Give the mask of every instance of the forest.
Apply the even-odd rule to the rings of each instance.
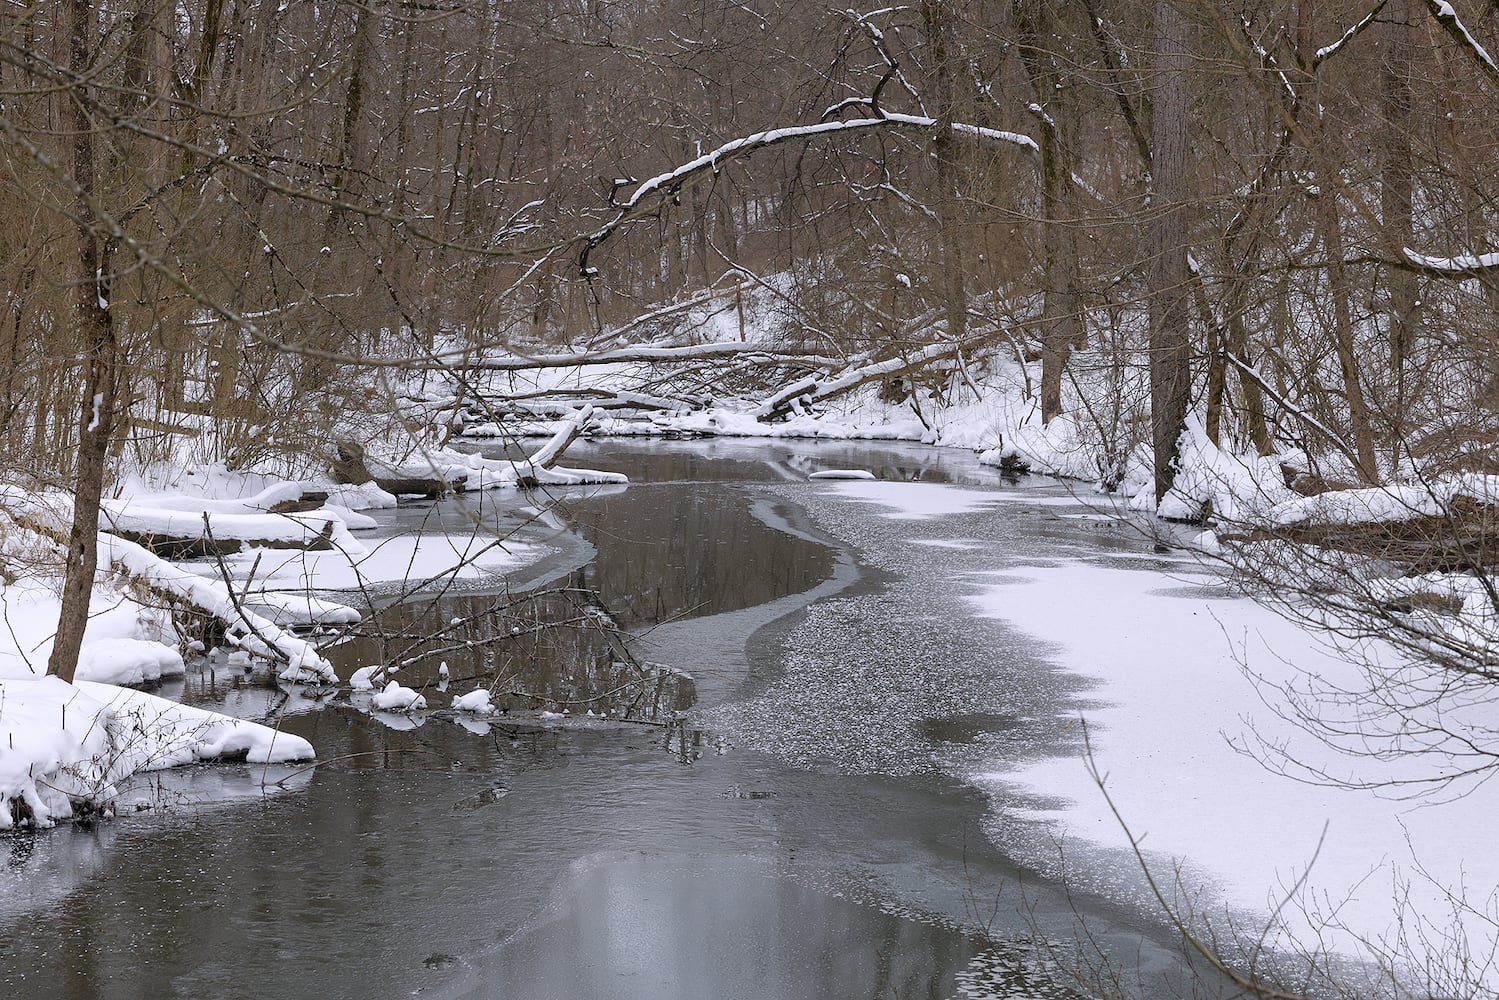
[[[0,507],[0,575],[57,579],[62,601],[46,673],[73,680],[100,567],[109,564],[109,504],[131,475],[194,463],[297,480],[370,464],[449,489],[463,470],[444,449],[461,438],[561,435],[533,458],[532,482],[579,433],[791,433],[845,404],[876,403],[915,419],[914,438],[984,450],[993,464],[1073,479],[1199,540],[1242,584],[1295,617],[1355,640],[1381,635],[1424,665],[1416,675],[1368,669],[1356,722],[1296,702],[1287,711],[1329,743],[1378,755],[1456,754],[1428,783],[1444,789],[1491,775],[1499,745],[1492,723],[1447,725],[1449,705],[1487,704],[1499,631],[1499,546],[1499,6],[1479,0],[932,0],[867,9],[778,0],[6,0],[0,30]],[[1287,773],[1332,780],[1284,758]]]

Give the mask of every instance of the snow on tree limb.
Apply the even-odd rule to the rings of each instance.
[[[654,209],[659,202],[675,195],[694,176],[707,171],[718,172],[725,163],[765,148],[796,140],[808,141],[825,135],[862,133],[896,127],[931,129],[940,125],[936,118],[882,111],[878,116],[771,129],[758,132],[732,140],[639,184],[628,198],[618,203],[616,216],[587,237],[578,262],[585,278],[597,272],[588,266],[588,256],[592,249],[605,241],[622,225]],[[958,134],[1013,145],[1033,155],[1039,155],[1039,146],[1033,139],[1022,134],[953,121],[949,127]]]
[[[1499,269],[1499,251],[1481,254],[1466,254],[1449,257],[1435,257],[1420,254],[1409,248],[1404,248],[1403,253],[1406,260],[1418,270],[1431,276],[1454,278],[1470,277]]]
[[[1462,47],[1468,50],[1474,59],[1493,81],[1499,82],[1499,65],[1482,44],[1472,35],[1448,0],[1425,0],[1426,6],[1439,25]]]
[[[1314,68],[1341,50],[1354,38],[1373,23],[1386,6],[1387,0],[1378,0],[1371,11],[1362,19],[1350,27],[1335,41],[1317,50],[1313,63]]]

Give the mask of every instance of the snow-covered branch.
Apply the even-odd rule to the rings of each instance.
[[[1409,248],[1404,248],[1403,252],[1406,260],[1416,269],[1430,276],[1461,279],[1492,271],[1499,270],[1499,251],[1481,254],[1466,254],[1449,257],[1435,257],[1420,254]]]
[[[717,173],[728,162],[766,148],[793,141],[808,141],[825,136],[878,131],[894,127],[932,129],[939,127],[938,120],[927,116],[882,112],[878,116],[769,129],[735,139],[643,182],[623,201],[618,203],[618,212],[613,218],[586,238],[579,262],[582,273],[589,277],[595,272],[588,264],[588,256],[592,249],[605,241],[621,226],[653,210],[662,202],[678,194],[690,179],[705,172]],[[1012,145],[1034,155],[1039,155],[1039,146],[1033,139],[1022,134],[953,121],[947,126],[960,135]]]
[[[1350,27],[1335,41],[1317,50],[1313,62],[1314,69],[1327,59],[1338,53],[1354,38],[1373,23],[1385,7],[1388,0],[1377,0],[1372,10],[1363,18]]]
[[[1474,60],[1494,82],[1499,82],[1499,65],[1482,44],[1472,35],[1448,0],[1425,0],[1427,8],[1440,26],[1462,47],[1467,50]]]

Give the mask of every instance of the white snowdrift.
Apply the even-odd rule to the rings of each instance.
[[[490,714],[493,710],[491,695],[487,689],[479,688],[467,694],[456,697],[453,701],[452,706],[457,711],[480,715]]]
[[[80,651],[76,674],[77,679],[120,685],[142,685],[182,676],[185,671],[184,659],[177,650],[154,640],[126,638],[85,639]]]
[[[375,708],[382,711],[399,712],[411,712],[426,708],[426,699],[415,690],[401,685],[398,681],[390,680],[384,689],[373,696],[372,703]]]
[[[118,784],[134,773],[241,754],[254,763],[312,759],[314,749],[304,740],[257,724],[182,705],[142,692],[94,682],[70,685],[52,676],[33,679],[0,679],[0,829],[10,829],[20,817],[42,828],[73,816],[75,802],[104,809],[115,794]]]

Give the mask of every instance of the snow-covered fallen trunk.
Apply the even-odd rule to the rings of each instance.
[[[939,342],[896,357],[852,367],[829,379],[808,377],[783,388],[766,399],[753,411],[756,417],[765,421],[795,408],[797,404],[816,402],[836,396],[870,382],[880,380],[905,371],[916,369],[932,361],[956,356],[993,335],[986,334],[983,338],[972,338],[965,343]]]
[[[305,739],[258,724],[172,702],[147,693],[94,682],[67,683],[55,677],[0,680],[0,829],[8,829],[22,822],[45,828],[74,815],[75,807],[107,809],[121,781],[138,772],[240,755],[252,763],[271,763],[314,758],[313,748]]]
[[[1270,521],[1277,526],[1306,525],[1317,526],[1366,524],[1382,522],[1396,522],[1445,515],[1451,511],[1454,501],[1461,499],[1485,506],[1499,506],[1499,476],[1467,474],[1427,481],[1419,484],[1394,484],[1386,486],[1331,491],[1307,497],[1301,497],[1276,505],[1270,512]]]
[[[221,581],[202,577],[182,569],[159,557],[140,545],[102,531],[98,537],[101,556],[153,588],[186,602],[224,621],[240,646],[250,652],[284,661],[288,665],[278,676],[287,681],[338,681],[331,664],[307,641],[237,603],[226,585]]]
[[[154,540],[196,545],[208,552],[233,553],[247,544],[262,547],[322,550],[354,544],[338,514],[328,511],[280,514],[260,513],[230,513],[176,510],[140,501],[131,503],[106,505],[102,511],[104,520],[113,534],[149,543]]]

